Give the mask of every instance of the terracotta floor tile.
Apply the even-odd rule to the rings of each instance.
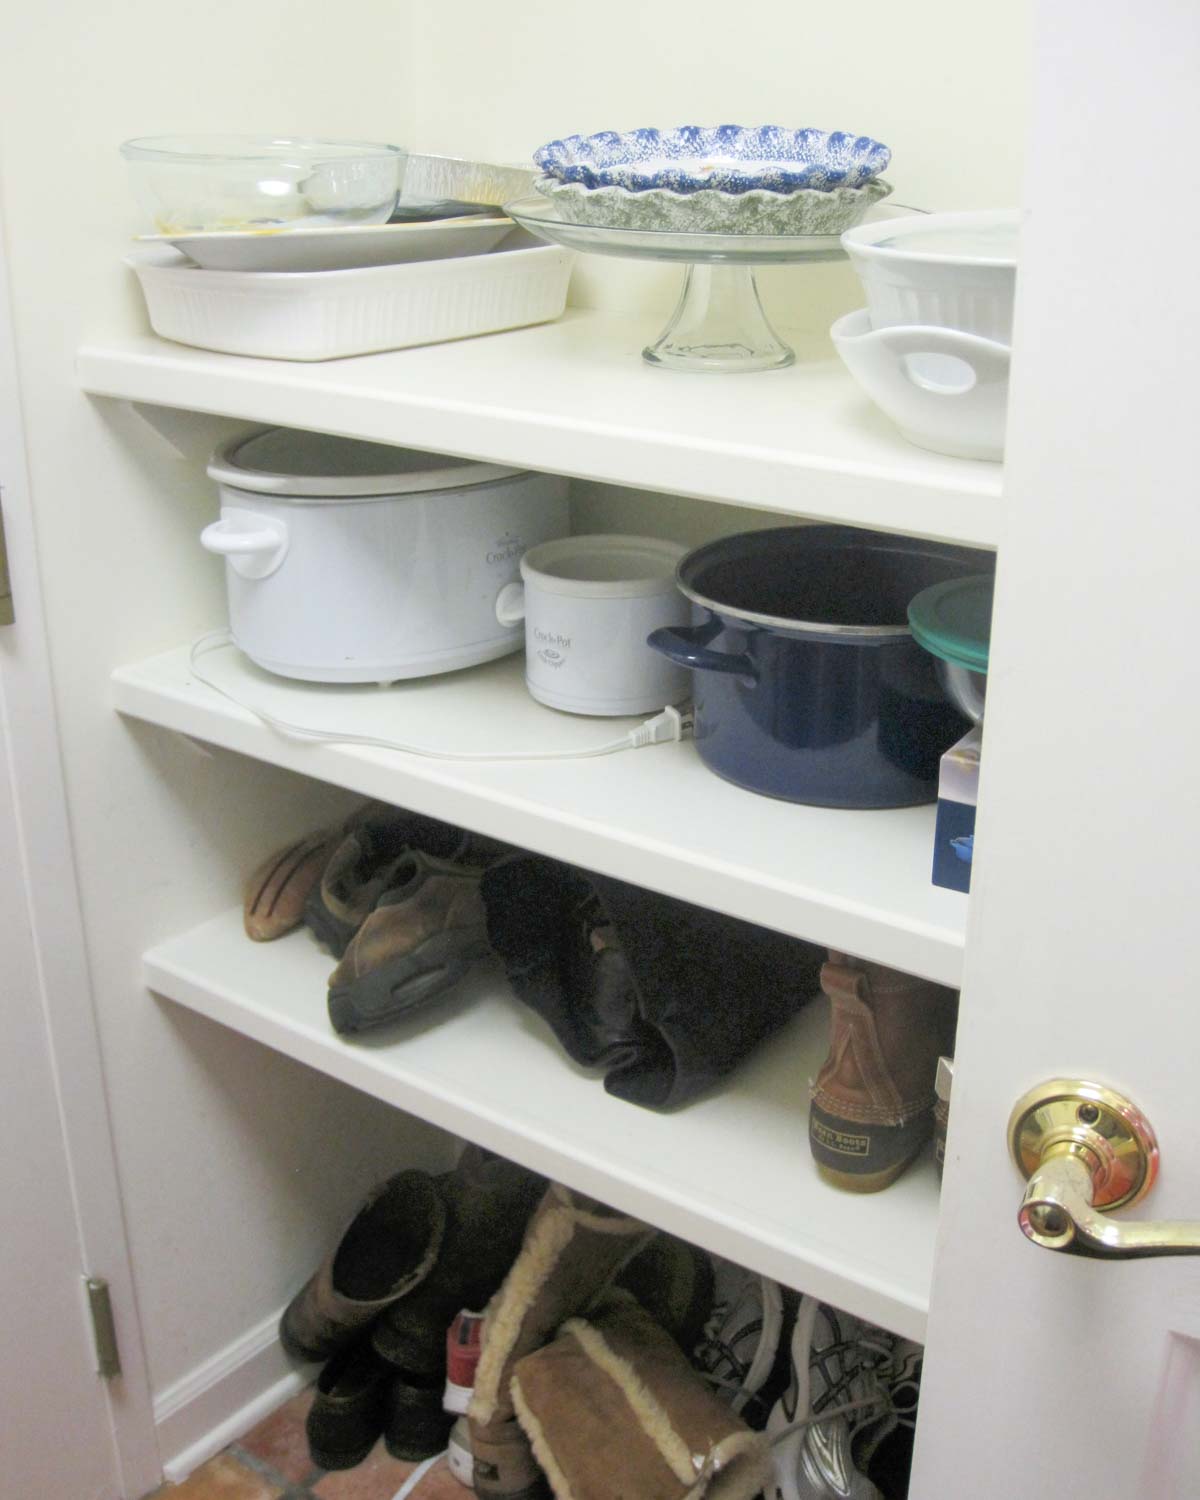
[[[392,1459],[382,1442],[378,1442],[366,1460],[355,1468],[325,1475],[310,1486],[313,1494],[324,1500],[390,1500],[417,1465]]]
[[[315,1390],[310,1387],[277,1409],[237,1442],[237,1447],[268,1465],[292,1483],[300,1483],[314,1473],[317,1467],[310,1456],[305,1430],[305,1421]]]
[[[471,1500],[473,1492],[461,1484],[453,1475],[443,1460],[427,1473],[411,1496],[409,1500]]]
[[[158,1492],[157,1500],[277,1500],[283,1493],[283,1487],[272,1483],[263,1476],[247,1468],[227,1453],[222,1453],[199,1468],[184,1482],[177,1486],[168,1486]]]

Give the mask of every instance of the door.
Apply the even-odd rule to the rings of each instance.
[[[119,1495],[113,1438],[104,1388],[96,1373],[96,1359],[88,1331],[82,1274],[84,1264],[41,998],[20,840],[16,829],[7,732],[0,741],[0,951],[3,955],[3,1044],[0,1048],[0,1097],[4,1127],[0,1141],[0,1200],[5,1206],[0,1244],[0,1282],[4,1287],[4,1357],[0,1359],[1,1495],[63,1499]]]
[[[1025,1183],[1009,1157],[1005,1130],[1014,1104],[1031,1086],[1058,1075],[1092,1080],[1127,1094],[1156,1128],[1162,1163],[1158,1185],[1116,1221],[1200,1220],[1200,880],[1200,712],[1200,480],[1196,459],[1200,409],[1200,203],[1191,162],[1200,136],[1200,10],[1193,0],[1153,0],[1140,7],[1044,0],[1040,12],[1006,477],[1007,530],[1001,545],[963,999],[914,1480],[916,1499],[1194,1500],[1200,1493],[1200,1258],[1089,1259],[1028,1243],[1016,1224]]]
[[[158,1484],[161,1475],[93,1016],[42,618],[4,263],[0,256],[0,502],[6,545],[0,585],[0,1289],[0,1500],[134,1500]],[[100,1379],[85,1298],[84,1272],[109,1281],[122,1371],[108,1383]],[[47,994],[63,1002],[47,1008]]]

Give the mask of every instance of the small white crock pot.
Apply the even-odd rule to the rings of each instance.
[[[660,627],[688,623],[691,606],[677,588],[674,571],[687,548],[651,538],[597,534],[547,542],[526,552],[520,567],[522,581],[503,590],[497,602],[497,616],[505,622],[525,621],[526,681],[529,692],[539,702],[567,712],[599,716],[618,716],[648,713],[689,697],[691,675],[648,648],[647,635]]]
[[[497,597],[518,576],[519,560],[528,547],[568,531],[567,485],[561,478],[315,433],[276,428],[238,437],[220,447],[206,471],[220,486],[221,518],[202,532],[202,546],[226,559],[230,625],[234,641],[257,665],[282,676],[320,682],[388,682],[463,668],[520,650],[524,633],[496,615]]]

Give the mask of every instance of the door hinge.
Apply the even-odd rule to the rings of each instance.
[[[111,1301],[109,1285],[103,1277],[84,1277],[85,1285],[92,1325],[97,1363],[97,1372],[103,1379],[111,1379],[121,1374],[121,1365]]]

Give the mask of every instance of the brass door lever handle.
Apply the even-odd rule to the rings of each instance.
[[[1079,1080],[1054,1079],[1029,1091],[1016,1105],[1009,1122],[1010,1151],[1028,1182],[1017,1220],[1026,1237],[1044,1248],[1096,1258],[1125,1259],[1156,1256],[1200,1254],[1200,1221],[1149,1221],[1122,1223],[1102,1211],[1135,1203],[1148,1192],[1158,1174],[1159,1154],[1156,1136],[1148,1121],[1130,1101],[1106,1087]]]

